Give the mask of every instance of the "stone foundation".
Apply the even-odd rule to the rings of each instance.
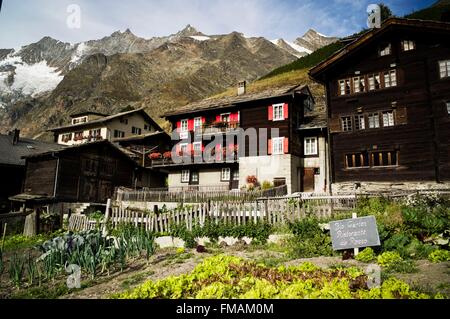
[[[401,192],[416,191],[439,190],[445,190],[450,191],[450,183],[439,183],[427,181],[421,182],[402,182],[392,183],[370,182],[356,182],[334,183],[332,185],[332,194],[345,193],[366,193]]]

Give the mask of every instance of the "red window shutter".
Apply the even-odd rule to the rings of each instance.
[[[178,132],[181,131],[181,121],[178,121],[176,125],[178,126],[176,127]]]
[[[272,153],[272,139],[269,139],[268,142],[268,154],[271,155]]]
[[[289,140],[288,138],[284,138],[284,153],[287,154],[289,153]]]
[[[269,121],[273,121],[273,107],[271,104],[268,108],[268,119]]]
[[[191,131],[194,129],[194,121],[193,119],[189,119],[188,122],[188,130]]]
[[[218,115],[216,117],[216,122],[221,122],[221,117],[222,116]]]
[[[204,117],[202,117],[202,123],[204,124],[206,122],[206,118]]]
[[[289,115],[288,105],[286,102],[283,107],[284,115],[284,119],[288,119]]]

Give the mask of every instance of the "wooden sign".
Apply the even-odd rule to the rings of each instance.
[[[330,227],[333,249],[336,250],[341,250],[374,246],[380,246],[380,241],[375,216],[366,216],[368,217],[363,217],[343,220],[330,222]]]

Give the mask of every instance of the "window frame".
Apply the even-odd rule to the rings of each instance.
[[[283,155],[284,153],[284,141],[285,137],[275,137],[273,138],[272,139],[272,155]],[[279,142],[281,145],[281,150],[276,152],[275,151],[275,146],[278,145]]]
[[[200,175],[198,171],[194,170],[196,171],[190,171],[189,176],[189,183],[197,185],[198,183],[199,185],[199,179]],[[194,175],[197,178],[195,179],[194,180]]]
[[[396,125],[395,120],[395,115],[393,110],[388,110],[390,111],[382,111],[381,113],[382,117],[382,121],[383,127],[392,127]],[[388,122],[386,126],[385,118],[385,114],[388,114]]]
[[[231,169],[230,167],[226,167],[221,169],[221,181],[224,182],[230,182],[231,180]],[[224,172],[227,172],[229,173],[226,173],[224,176]]]
[[[401,43],[401,48],[402,52],[408,52],[416,49],[416,44],[414,40],[402,40]]]
[[[380,46],[378,52],[378,56],[381,57],[388,56],[392,54],[392,47],[391,43],[386,43],[381,45]],[[385,52],[386,51],[388,52]]]
[[[202,153],[202,142],[193,142],[192,145],[192,149],[194,153],[194,155],[201,155]],[[201,147],[197,150],[196,151],[196,146],[200,145],[199,146]]]
[[[222,123],[230,123],[231,121],[231,112],[226,112],[228,113],[222,113],[220,114],[220,118]],[[227,121],[224,121],[224,117],[228,118],[227,119]]]
[[[369,157],[370,168],[389,168],[398,167],[399,165],[399,151],[397,150],[377,150],[375,151],[369,152],[370,159]],[[385,153],[394,153],[395,155],[395,164],[387,165],[375,165],[374,162],[375,154],[382,154]]]
[[[449,78],[450,76],[450,59],[448,60],[442,60],[438,61],[438,70],[440,78],[441,79]],[[444,71],[442,71],[441,67],[441,63],[444,63]]]
[[[194,120],[194,131],[196,131],[201,130],[203,122],[202,124],[202,117],[195,117]],[[200,125],[195,125],[198,124]]]
[[[368,117],[367,115],[368,121],[368,129],[379,129],[380,127],[380,112],[377,111],[377,112],[368,113]],[[374,118],[378,120],[373,124],[377,123],[377,126],[371,126],[371,118]]]
[[[340,123],[342,132],[352,132],[353,130],[353,124],[352,117],[354,117],[350,115],[340,116]],[[349,119],[349,122],[344,121],[347,119]]]
[[[370,168],[370,153],[366,151],[362,151],[364,152],[360,152],[354,153],[344,154],[344,163],[345,169],[357,169]],[[363,162],[368,164],[369,165],[354,166],[351,166],[351,167],[348,165],[349,161],[348,162],[348,157],[351,156],[352,160],[352,165],[353,163],[353,157],[355,157],[355,165],[356,165],[356,156],[359,155],[361,161],[361,154],[363,157]],[[364,157],[364,156],[366,156],[365,160]]]
[[[182,170],[181,173],[181,183],[189,183],[190,181],[190,170]],[[185,174],[187,171],[187,179],[185,179],[186,175]]]
[[[366,129],[366,124],[365,115],[363,114],[357,114],[353,116],[354,124],[355,131],[361,131]],[[361,121],[362,118],[362,122]],[[362,123],[362,125],[360,124]]]
[[[317,156],[318,154],[318,138],[316,137],[305,137],[304,140],[304,155],[307,156]]]
[[[273,111],[272,109],[273,115],[273,121],[281,121],[285,120],[284,115],[284,103],[278,103],[272,105]],[[282,111],[280,113],[278,114],[277,113],[277,109],[280,110]],[[277,115],[278,115],[280,116],[278,117]]]
[[[183,119],[179,122],[181,123],[180,126],[180,132],[189,132],[189,119]],[[184,123],[186,124],[184,129]]]

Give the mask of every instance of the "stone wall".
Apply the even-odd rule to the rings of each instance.
[[[372,193],[383,192],[400,192],[404,191],[427,190],[450,190],[450,183],[439,183],[427,181],[421,182],[402,182],[394,183],[360,182],[333,183],[332,186],[332,190],[333,194],[340,193],[361,193],[368,192]]]

